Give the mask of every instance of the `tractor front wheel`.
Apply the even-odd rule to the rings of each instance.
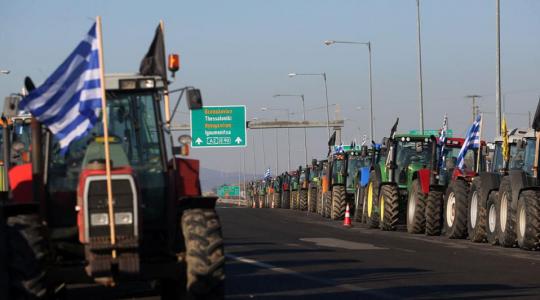
[[[399,219],[399,190],[397,186],[391,184],[389,185],[382,185],[381,190],[379,201],[380,207],[380,228],[385,231],[396,231]]]
[[[516,237],[515,224],[515,209],[514,211],[515,203],[513,198],[512,200],[512,188],[510,178],[504,177],[501,182],[499,190],[499,197],[498,201],[499,209],[499,221],[498,219],[499,227],[499,242],[501,246],[506,247],[513,247],[517,241]]]
[[[526,250],[537,250],[540,246],[540,191],[527,190],[522,192],[518,200],[517,217],[517,239],[519,247]]]
[[[407,232],[415,234],[424,233],[425,229],[425,205],[426,197],[422,190],[420,182],[417,178],[412,183],[412,188],[408,198],[407,211]]]
[[[429,236],[436,236],[441,234],[442,226],[443,197],[443,193],[440,191],[430,191],[427,198],[426,203],[426,211],[425,215],[426,221],[426,228],[425,233]]]
[[[445,219],[445,234],[448,238],[455,239],[461,239],[467,237],[467,215],[468,207],[467,203],[468,199],[468,184],[462,180],[455,180],[450,183],[448,187],[445,199],[444,215]]]
[[[486,206],[487,210],[487,215],[486,238],[488,242],[493,245],[497,245],[498,243],[499,230],[498,219],[498,192],[491,192],[488,198]]]
[[[363,188],[359,185],[356,189],[354,196],[355,198],[355,204],[354,221],[358,222],[362,222],[364,204],[363,201]]]
[[[299,210],[304,211],[306,211],[308,206],[308,191],[303,189],[302,188],[299,192]]]
[[[195,297],[195,299],[224,299],[224,286],[225,274],[224,270],[225,262],[223,240],[220,221],[216,212],[212,209],[189,209],[184,211],[181,220],[182,232],[184,236],[186,252],[187,276],[187,292]]]
[[[332,207],[332,192],[330,191],[328,191],[323,194],[324,209],[323,210],[323,217],[328,218],[330,218]]]
[[[282,207],[281,198],[281,193],[274,192],[274,208],[280,208]]]
[[[345,187],[343,186],[334,186],[332,190],[332,204],[331,219],[334,220],[341,220],[343,219],[345,215],[346,203]]]
[[[486,198],[481,188],[481,177],[475,177],[472,183],[469,194],[468,225],[468,237],[470,241],[477,242],[484,242],[486,239],[486,214],[487,216],[486,207]]]
[[[366,204],[366,208],[364,211],[364,216],[369,228],[379,228],[379,206],[378,208],[380,181],[373,170],[370,176],[370,180],[367,187],[367,191],[364,194],[364,201]]]
[[[317,189],[315,188],[309,188],[308,199],[308,211],[311,212],[315,213],[317,210]]]

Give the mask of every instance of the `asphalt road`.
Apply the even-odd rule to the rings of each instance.
[[[483,244],[477,244],[464,240],[449,240],[443,237],[428,237],[421,235],[412,235],[405,232],[384,232],[363,227],[355,222],[353,228],[344,228],[340,222],[327,220],[315,214],[281,209],[257,209],[233,207],[218,208],[223,226],[227,258],[226,273],[227,299],[286,299],[290,298],[317,299],[465,299],[488,299],[503,298],[540,299],[540,252],[529,252],[518,249],[509,249]]]

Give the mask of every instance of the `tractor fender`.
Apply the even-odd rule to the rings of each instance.
[[[483,195],[486,195],[486,197],[492,192],[490,191],[498,190],[500,185],[501,177],[501,175],[497,173],[487,172],[480,172],[479,176],[481,180],[481,188],[483,192]]]
[[[525,172],[521,170],[510,170],[507,176],[509,176],[512,188],[512,207],[513,209],[517,209],[517,198],[518,200],[520,194],[523,189],[529,187],[530,185],[527,180],[527,177]]]
[[[424,194],[428,194],[430,189],[430,178],[431,172],[429,169],[425,168],[420,170],[419,169],[415,177],[419,180],[421,185],[422,191]]]
[[[360,170],[360,186],[364,187],[368,184],[370,176],[371,168],[369,167],[362,167]]]
[[[215,206],[218,199],[218,197],[212,197],[196,196],[194,197],[181,197],[178,202],[178,207],[181,211],[189,209],[215,209]]]

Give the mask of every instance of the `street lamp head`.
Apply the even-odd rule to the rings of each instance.
[[[259,119],[258,117],[253,117],[251,120],[255,121]]]
[[[333,40],[325,40],[324,43],[325,45],[329,46],[335,43],[335,41]]]
[[[297,75],[296,73],[289,73],[288,75],[289,77],[293,77]]]
[[[10,70],[0,70],[1,75],[2,74],[5,74],[6,75],[10,73]]]
[[[263,107],[262,106],[261,111],[266,111],[269,109],[267,107]]]

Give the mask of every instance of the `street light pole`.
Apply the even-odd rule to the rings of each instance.
[[[423,87],[422,76],[423,78],[422,71],[422,65],[421,42],[421,33],[420,10],[420,0],[417,0],[417,32],[418,52],[418,56],[419,86],[419,90],[420,112],[420,128],[423,134],[424,130],[424,125],[423,104]]]
[[[324,72],[322,73],[289,73],[288,76],[290,77],[294,77],[299,75],[304,76],[322,76],[323,78],[325,89],[326,101],[326,105],[327,125],[327,130],[328,140],[330,137],[330,129],[329,104],[328,96],[327,81],[326,73]]]
[[[496,45],[496,130],[497,136],[501,136],[501,113],[502,115],[501,108],[501,68],[500,45],[500,0],[496,0],[496,40],[497,38]]]
[[[287,135],[288,155],[288,163],[287,168],[288,171],[291,170],[291,160],[290,133],[290,128],[287,128]],[[287,121],[290,121],[290,114],[291,114],[289,109],[285,109],[271,108],[264,107],[260,109],[263,111],[285,111],[287,114]]]
[[[374,140],[374,126],[373,107],[372,78],[372,58],[371,43],[370,41],[366,42],[345,41],[327,40],[323,42],[328,46],[339,43],[340,44],[356,44],[365,45],[368,47],[369,63],[369,86],[370,108],[370,136],[371,140]]]
[[[306,113],[305,106],[305,101],[304,94],[276,94],[272,97],[300,97],[300,98],[302,102],[303,120],[305,123],[306,119],[306,116],[305,111]],[[308,158],[307,149],[307,130],[304,126],[304,147],[305,159],[305,163],[306,167],[308,165],[308,161],[307,156]],[[326,105],[328,111],[328,104],[327,106]]]

